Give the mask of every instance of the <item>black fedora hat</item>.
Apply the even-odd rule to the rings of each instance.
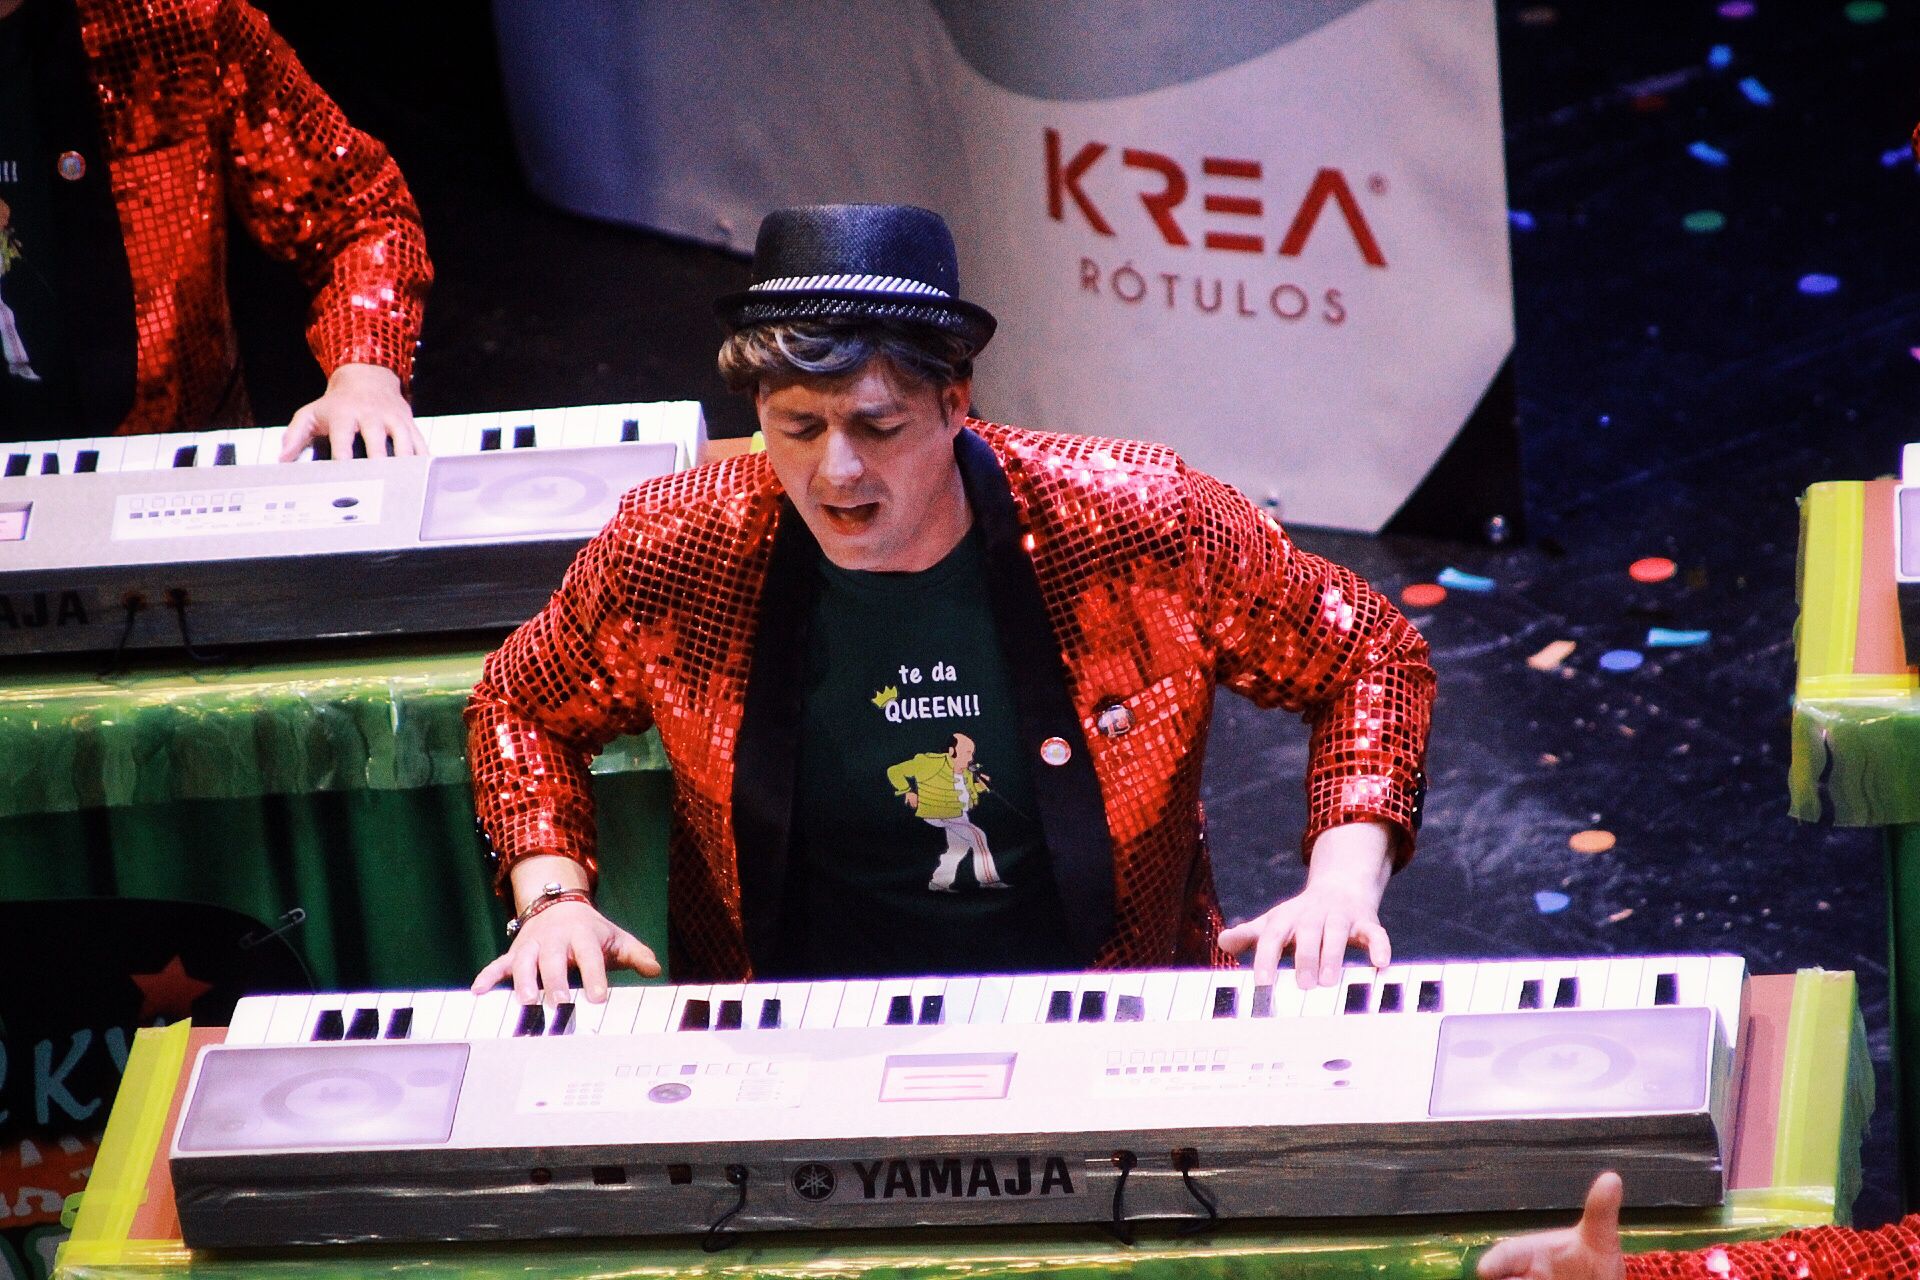
[[[880,204],[834,204],[781,209],[768,214],[759,228],[753,262],[754,283],[745,291],[720,298],[715,309],[730,332],[758,324],[800,320],[894,320],[926,325],[960,336],[977,353],[993,335],[997,321],[985,309],[959,298],[957,256],[951,234],[941,215],[915,206]]]

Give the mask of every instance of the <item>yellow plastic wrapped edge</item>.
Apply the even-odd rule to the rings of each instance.
[[[185,1065],[191,1022],[182,1021],[163,1028],[144,1028],[136,1032],[109,1121],[84,1192],[70,1238],[60,1246],[55,1272],[63,1272],[71,1265],[107,1265],[151,1259],[151,1251],[127,1239],[135,1215],[146,1199],[148,1173],[165,1131],[166,1121],[179,1076]],[[185,1253],[177,1241],[163,1242],[175,1254]]]
[[[1795,974],[1795,996],[1787,1029],[1773,1180],[1776,1187],[1822,1185],[1831,1188],[1838,1184],[1846,1102],[1845,1071],[1836,1071],[1830,1055],[1833,1044],[1848,1044],[1858,1000],[1854,974],[1805,968]]]
[[[1859,482],[1825,482],[1810,486],[1801,503],[1802,535],[1797,587],[1800,600],[1797,642],[1798,697],[1846,696],[1836,688],[1830,693],[1815,691],[1852,682],[1858,631],[1858,588],[1864,537],[1864,488]]]

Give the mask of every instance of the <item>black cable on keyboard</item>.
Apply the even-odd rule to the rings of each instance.
[[[204,652],[196,649],[191,639],[187,615],[188,593],[182,588],[170,588],[167,593],[167,602],[175,614],[185,653],[194,662],[205,665],[222,662],[226,657],[225,652]]]
[[[728,1164],[724,1172],[728,1183],[738,1188],[739,1195],[735,1204],[711,1224],[702,1241],[703,1252],[716,1253],[731,1246],[733,1233],[724,1231],[725,1224],[738,1214],[746,1205],[749,1172],[746,1166],[738,1164]]]
[[[1123,1245],[1131,1247],[1134,1243],[1133,1231],[1127,1220],[1124,1205],[1124,1194],[1129,1175],[1138,1164],[1137,1157],[1129,1150],[1120,1150],[1113,1153],[1112,1162],[1119,1171],[1112,1202],[1112,1217],[1107,1229]]]
[[[1192,1148],[1181,1148],[1173,1151],[1173,1164],[1181,1176],[1183,1184],[1190,1196],[1205,1212],[1206,1217],[1187,1224],[1180,1229],[1179,1234],[1183,1236],[1197,1235],[1209,1230],[1217,1224],[1219,1217],[1216,1200],[1208,1190],[1195,1182],[1192,1176],[1193,1171],[1198,1165],[1198,1152]]]
[[[125,670],[125,653],[139,614],[146,606],[145,597],[136,592],[130,592],[123,597],[122,603],[126,611],[123,630],[115,647],[109,665],[98,673],[98,677],[104,680]]]

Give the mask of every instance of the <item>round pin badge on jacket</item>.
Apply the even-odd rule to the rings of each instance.
[[[66,181],[77,181],[84,177],[87,167],[85,157],[76,151],[69,150],[60,154],[56,166],[59,176]]]
[[[1044,740],[1039,751],[1042,760],[1050,766],[1062,766],[1071,758],[1071,748],[1064,738],[1055,736]]]
[[[1113,738],[1123,736],[1135,726],[1131,711],[1123,704],[1116,702],[1104,706],[1099,712],[1095,721],[1095,727],[1104,737]]]

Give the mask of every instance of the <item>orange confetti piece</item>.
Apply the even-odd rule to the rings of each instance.
[[[1594,855],[1607,852],[1616,846],[1616,837],[1609,831],[1598,829],[1589,829],[1574,834],[1569,840],[1569,846],[1574,852],[1587,855]]]
[[[1401,593],[1401,602],[1411,608],[1428,608],[1437,605],[1446,599],[1448,593],[1446,588],[1436,583],[1418,583],[1407,586]]]
[[[1537,671],[1550,671],[1560,666],[1576,649],[1576,642],[1567,638],[1550,643],[1526,659],[1527,666]]]
[[[1633,562],[1628,569],[1629,576],[1635,581],[1646,584],[1653,584],[1667,581],[1674,577],[1677,569],[1673,560],[1663,557],[1646,557]]]

